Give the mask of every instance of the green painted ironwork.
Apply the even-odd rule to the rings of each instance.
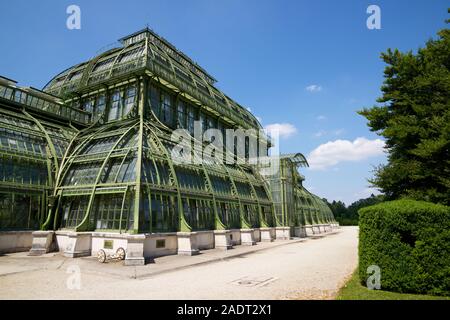
[[[19,88],[13,80],[0,77],[0,159],[2,166],[0,173],[0,229],[17,228],[68,229],[78,231],[92,231],[96,230],[133,233],[178,231],[187,232],[199,230],[286,226],[291,227],[335,222],[331,212],[321,199],[307,191],[302,185],[303,177],[298,171],[299,167],[308,166],[305,157],[299,153],[279,157],[280,171],[272,176],[262,176],[257,166],[249,164],[247,158],[240,164],[216,163],[212,157],[203,155],[207,144],[193,136],[191,156],[206,160],[199,163],[181,164],[174,161],[171,154],[173,146],[171,135],[175,129],[185,129],[192,135],[193,121],[200,120],[213,128],[230,129],[254,129],[256,133],[251,133],[251,139],[270,145],[270,139],[257,131],[262,127],[251,113],[215,87],[215,79],[199,66],[148,28],[121,40],[121,46],[107,51],[86,62],[67,69],[53,78],[42,91],[31,88]],[[239,157],[225,147],[218,157]],[[21,199],[27,205],[17,214]],[[39,170],[37,178],[32,177],[31,170]]]

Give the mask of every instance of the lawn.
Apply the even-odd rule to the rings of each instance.
[[[380,290],[370,290],[360,284],[358,276],[358,269],[353,274],[351,278],[338,293],[337,300],[450,300],[450,297],[410,294],[398,293]]]

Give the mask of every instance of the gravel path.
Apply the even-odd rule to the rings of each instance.
[[[342,227],[339,232],[322,238],[289,244],[217,262],[196,266],[143,278],[133,279],[119,274],[103,273],[101,265],[94,261],[84,259],[66,259],[60,256],[47,257],[19,258],[7,255],[0,258],[0,299],[168,299],[333,299],[339,289],[351,275],[357,264],[357,239],[358,229],[354,227]],[[134,268],[117,265],[119,270],[134,270],[125,268]],[[79,277],[71,272],[81,271]]]

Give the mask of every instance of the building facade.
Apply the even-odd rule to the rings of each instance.
[[[199,250],[273,240],[324,232],[336,224],[326,203],[302,187],[303,176],[298,172],[298,166],[307,166],[306,159],[300,154],[277,157],[277,170],[268,175],[252,157],[266,157],[272,142],[264,133],[258,120],[247,110],[215,87],[216,80],[202,68],[164,39],[148,28],[120,39],[120,45],[58,74],[41,90],[20,87],[12,80],[0,76],[0,251],[26,249],[33,240],[32,254],[58,250],[71,257],[94,254],[100,249],[113,250],[121,246],[127,250],[126,264],[143,264],[146,257],[170,254],[196,254]],[[246,132],[242,137],[235,132]],[[29,230],[41,230],[32,234]]]

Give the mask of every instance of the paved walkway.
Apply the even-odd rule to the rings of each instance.
[[[239,246],[227,251],[217,250],[208,250],[197,256],[168,256],[155,259],[146,265],[137,267],[125,267],[120,262],[101,264],[91,257],[72,259],[53,253],[38,257],[29,257],[25,252],[0,256],[0,299],[169,299],[333,299],[340,288],[356,267],[357,261],[357,227],[343,227],[336,233],[327,235],[323,237],[261,243],[251,247]]]

